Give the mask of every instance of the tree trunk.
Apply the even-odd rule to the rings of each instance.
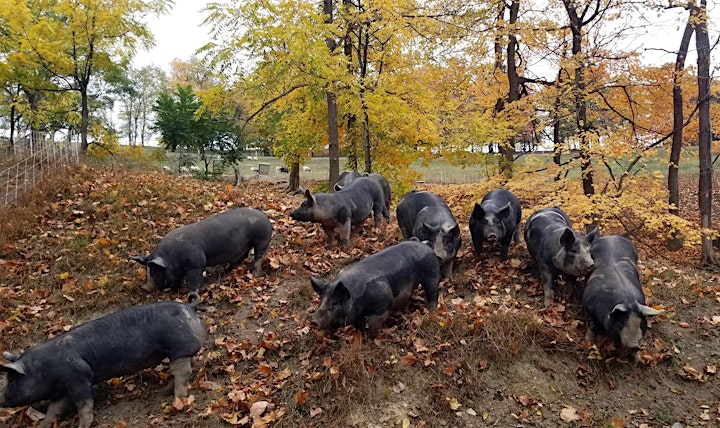
[[[679,186],[678,182],[680,154],[682,145],[684,116],[683,107],[683,91],[680,83],[680,79],[683,73],[691,36],[694,30],[691,22],[695,14],[691,12],[689,19],[683,34],[675,65],[673,81],[673,129],[671,150],[669,162],[668,178],[669,202],[674,206],[669,210],[672,215],[678,215],[679,197]]]
[[[696,26],[696,38],[698,73],[698,92],[699,108],[698,112],[699,126],[698,145],[700,174],[699,179],[699,191],[698,191],[701,227],[708,230],[712,228],[712,158],[711,147],[712,133],[710,115],[710,47],[707,20],[707,5],[706,0],[701,0],[699,14],[702,18]],[[707,265],[715,264],[717,261],[714,253],[711,236],[706,233],[702,233],[702,264]]]
[[[362,137],[364,156],[364,171],[371,174],[372,170],[371,143],[369,127],[369,116],[367,112],[367,107],[364,101],[365,101],[363,96],[363,112],[362,133]]]
[[[328,188],[333,189],[339,178],[339,145],[338,118],[337,101],[335,95],[330,88],[326,88],[326,92],[328,115],[328,140],[329,162],[329,167]],[[323,13],[327,15],[325,23],[333,23],[333,0],[323,0]],[[335,39],[327,38],[326,44],[331,53],[335,50],[336,44]]]
[[[511,104],[520,100],[520,78],[517,72],[517,38],[515,34],[514,26],[517,22],[519,10],[519,0],[512,0],[509,10],[510,14],[508,23],[508,27],[511,28],[506,49],[507,55],[507,67],[508,91],[507,104]],[[508,181],[512,177],[513,169],[513,162],[517,132],[509,137],[506,144],[501,144],[499,149],[501,154],[500,161],[500,171]]]
[[[579,134],[579,144],[581,163],[581,170],[583,191],[586,196],[590,196],[595,193],[594,188],[593,172],[588,137],[590,126],[587,120],[587,104],[585,100],[586,83],[584,79],[584,74],[585,62],[582,57],[583,26],[595,18],[590,18],[586,21],[583,21],[583,17],[578,15],[575,2],[571,0],[562,0],[569,18],[572,41],[571,51],[572,56],[575,61],[574,74],[574,85],[573,89],[575,106],[576,123]],[[592,223],[589,227],[593,227]]]
[[[339,153],[338,118],[338,112],[335,94],[329,91],[327,93],[328,115],[328,135],[329,167],[328,189],[333,189],[339,178]]]
[[[16,124],[16,108],[14,102],[11,106],[10,113],[10,127],[9,144],[8,148],[10,152],[12,152],[14,148],[15,122]]]
[[[679,166],[683,136],[683,124],[684,120],[683,103],[683,92],[680,82],[683,72],[690,41],[694,29],[691,23],[696,13],[691,11],[689,18],[682,37],[680,46],[676,60],[673,79],[673,130],[670,157],[669,158],[668,180],[669,202],[672,205],[669,211],[670,215],[679,215]],[[684,237],[676,232],[666,243],[667,248],[672,251],[676,251],[683,247],[684,241]]]
[[[88,100],[87,87],[80,87],[81,101],[81,125],[80,129],[81,135],[81,141],[80,154],[83,158],[87,154],[88,146],[89,113]]]
[[[299,170],[300,172],[300,165],[298,161],[293,161],[290,166],[289,179],[288,185],[286,191],[290,193],[295,193],[299,191],[300,185]]]

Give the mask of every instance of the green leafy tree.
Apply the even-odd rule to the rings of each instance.
[[[233,164],[239,161],[244,144],[239,129],[236,124],[235,116],[226,110],[213,111],[197,96],[189,85],[185,86],[178,85],[173,92],[161,91],[153,108],[156,118],[153,128],[161,134],[161,142],[166,150],[175,151],[179,149],[197,152],[204,164],[206,177],[210,175],[211,154],[218,154],[226,164]]]

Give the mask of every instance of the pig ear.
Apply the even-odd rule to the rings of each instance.
[[[616,305],[615,306],[612,310],[610,315],[613,317],[619,316],[627,312],[628,310],[627,306],[625,304],[621,303]]]
[[[167,264],[164,258],[160,257],[154,257],[154,258],[148,261],[147,262],[148,266],[149,264],[153,264],[163,268],[167,268]]]
[[[19,357],[21,355],[17,354],[13,354],[7,351],[4,351],[3,354],[3,358],[4,358],[12,362],[16,361]]]
[[[662,310],[657,310],[651,307],[650,307],[643,305],[639,305],[638,309],[641,314],[645,316],[656,316],[661,314],[665,312]]]
[[[307,200],[312,204],[316,203],[315,198],[311,193],[309,189],[306,189],[304,193],[304,196],[305,194]]]
[[[480,204],[476,203],[475,203],[471,217],[484,217],[484,210]]]
[[[436,232],[438,229],[437,227],[433,227],[433,226],[426,223],[423,223],[422,226],[425,231],[432,233],[432,232]]]
[[[22,375],[26,375],[25,369],[22,363],[16,362],[6,364],[2,364],[3,369],[6,371],[13,371],[17,373]]]
[[[575,241],[573,232],[571,228],[566,228],[560,238],[560,242],[563,246],[567,247],[571,245]]]
[[[149,256],[132,256],[130,259],[135,261],[142,265],[146,265],[147,264],[147,260]]]
[[[339,282],[335,287],[333,293],[336,298],[341,302],[346,302],[344,301],[350,300],[351,296],[349,291],[342,282]]]
[[[511,205],[509,201],[500,211],[499,209],[498,216],[501,218],[505,218],[509,216],[511,209]]]
[[[319,295],[322,296],[325,294],[326,288],[326,283],[312,276],[311,275],[310,279],[313,290]]]
[[[454,236],[459,236],[460,234],[460,229],[459,224],[457,224],[452,228],[450,229],[450,233]]]
[[[596,239],[601,237],[602,235],[600,229],[597,227],[595,227],[587,236],[588,241],[591,243]]]
[[[334,186],[334,190],[337,191],[341,190],[343,187],[336,183]]]

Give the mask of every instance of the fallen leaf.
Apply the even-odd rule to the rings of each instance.
[[[268,401],[262,401],[258,401],[252,404],[250,410],[250,417],[253,419],[259,418],[265,411],[269,405]]]
[[[579,415],[577,414],[577,410],[574,408],[570,406],[563,408],[560,413],[560,416],[563,421],[567,422],[571,422],[576,421],[581,419]]]
[[[462,406],[456,398],[449,399],[451,398],[446,398],[452,410],[456,410],[460,408]]]

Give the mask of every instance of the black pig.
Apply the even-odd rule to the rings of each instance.
[[[367,323],[368,337],[374,338],[391,311],[401,308],[409,301],[416,286],[422,284],[429,310],[434,311],[437,306],[440,271],[439,261],[432,250],[427,246],[414,239],[396,244],[370,256],[342,270],[334,279],[327,283],[311,276],[311,285],[320,297],[320,303],[312,322],[323,329],[334,329],[340,326],[352,325],[363,331]]]
[[[353,181],[361,176],[359,172],[351,170],[346,170],[341,173],[337,182],[334,187],[334,191],[338,191],[345,187]]]
[[[397,207],[396,212],[399,225],[405,240],[415,237],[430,246],[440,260],[442,273],[448,278],[452,277],[453,262],[461,245],[460,228],[449,208],[439,196],[427,191],[417,191],[413,190],[402,198]]]
[[[521,213],[521,207],[518,198],[512,193],[504,189],[495,189],[486,194],[480,204],[476,203],[470,218],[469,227],[475,253],[480,254],[484,242],[496,242],[500,245],[501,260],[507,260],[509,244],[514,238],[516,245],[519,241]]]
[[[250,208],[235,208],[212,216],[203,220],[177,228],[166,235],[151,254],[147,256],[136,256],[132,259],[147,267],[147,280],[143,288],[147,290],[173,288],[179,287],[185,277],[187,281],[189,302],[199,297],[198,292],[202,283],[203,273],[207,266],[229,264],[230,268],[236,266],[247,257],[251,248],[254,252],[254,264],[253,275],[261,274],[263,260],[271,238],[272,226],[268,218],[261,210]]]
[[[311,194],[310,190],[305,191],[306,200],[297,208],[290,212],[291,218],[299,221],[316,222],[321,224],[327,236],[328,246],[332,246],[334,242],[335,229],[339,227],[340,241],[343,246],[349,245],[351,226],[361,223],[372,214],[375,222],[375,227],[379,227],[383,217],[389,220],[389,215],[383,201],[383,191],[379,184],[373,179],[366,177],[361,177],[356,179],[339,191],[332,193],[321,193]]]
[[[617,234],[598,238],[593,242],[591,251],[595,266],[593,272],[589,275],[582,299],[588,327],[586,341],[592,342],[596,333],[604,333],[626,348],[632,350],[639,349],[643,338],[647,330],[647,322],[646,317],[659,315],[663,312],[644,305],[645,297],[642,290],[637,264],[637,252],[631,241]]]
[[[14,355],[6,352],[2,355],[11,362],[2,364],[2,370],[7,373],[7,386],[0,396],[0,405],[7,407],[18,407],[44,400],[50,400],[46,416],[40,424],[40,428],[50,428],[70,402],[78,408],[80,428],[89,428],[93,420],[93,404],[92,385],[116,377],[127,375],[156,365],[166,358],[170,360],[170,370],[174,378],[174,394],[176,398],[187,397],[188,381],[192,372],[191,359],[202,347],[206,333],[204,322],[192,306],[175,302],[158,302],[129,308],[80,325],[69,331],[28,349],[20,355]]]
[[[333,188],[337,191],[340,190],[356,179],[362,176],[371,178],[375,180],[380,184],[383,191],[384,199],[386,207],[389,213],[391,198],[391,188],[389,182],[383,175],[376,173],[363,173],[362,175],[355,171],[344,171],[340,176],[338,181]]]
[[[551,306],[554,299],[554,283],[558,275],[563,274],[569,289],[573,290],[577,276],[587,275],[592,271],[594,264],[590,251],[591,243],[601,235],[597,227],[587,235],[582,235],[572,229],[572,224],[568,216],[558,207],[539,209],[529,217],[525,225],[524,236],[529,253],[537,265],[543,283],[545,307]]]

